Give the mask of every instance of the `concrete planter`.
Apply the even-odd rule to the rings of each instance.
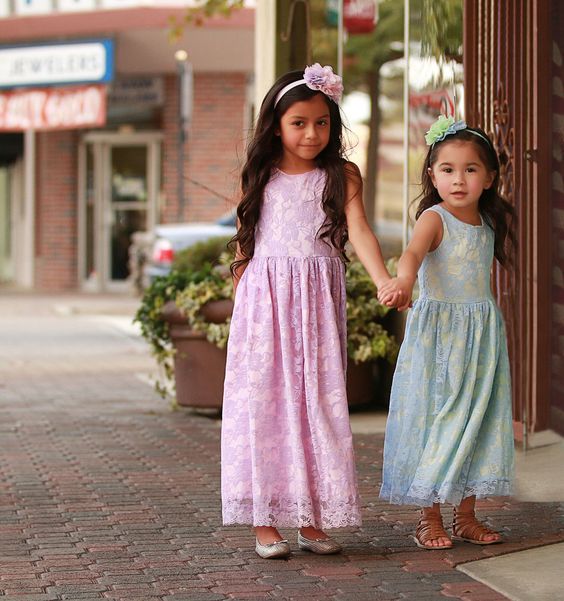
[[[221,349],[207,340],[204,333],[192,330],[187,324],[184,316],[178,309],[174,302],[169,302],[164,307],[162,312],[164,320],[168,321],[172,343],[176,351],[174,361],[176,396],[178,404],[182,406],[198,408],[211,408],[220,409],[222,405],[224,379],[225,375],[226,349]],[[207,320],[216,323],[220,323],[232,313],[233,301],[227,300],[209,302],[202,310],[202,313]]]

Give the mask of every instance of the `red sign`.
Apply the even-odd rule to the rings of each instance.
[[[106,119],[106,85],[88,85],[75,87],[32,89],[0,93],[0,131],[48,130],[69,129],[77,129],[104,126]]]
[[[365,33],[371,33],[374,29],[377,18],[376,5],[376,0],[344,0],[343,5],[343,24],[345,28],[350,34]]]

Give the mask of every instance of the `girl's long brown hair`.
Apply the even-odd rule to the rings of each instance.
[[[495,172],[495,178],[489,189],[484,190],[479,200],[479,210],[486,224],[494,230],[494,254],[499,263],[506,268],[514,264],[514,256],[517,249],[517,241],[515,233],[516,219],[516,212],[512,205],[499,194],[499,180],[500,166],[498,157],[488,136],[483,130],[476,128],[466,128],[448,136],[442,141],[436,143],[430,147],[423,165],[421,179],[422,191],[416,200],[420,199],[416,213],[416,220],[428,208],[442,202],[437,190],[433,184],[429,171],[437,159],[440,148],[445,145],[455,141],[473,142],[481,159],[488,170]],[[471,132],[476,131],[479,135]]]
[[[241,173],[241,185],[242,197],[237,209],[237,213],[239,224],[238,231],[230,243],[232,247],[238,244],[241,258],[232,263],[231,270],[234,275],[240,267],[247,264],[254,255],[255,241],[255,229],[260,217],[264,191],[273,171],[282,158],[282,146],[280,138],[276,133],[280,126],[280,119],[295,102],[311,100],[316,94],[321,94],[327,103],[330,116],[330,133],[328,145],[316,158],[317,166],[325,171],[327,177],[322,196],[322,207],[327,218],[317,235],[332,244],[346,261],[345,246],[348,239],[344,209],[346,196],[346,183],[344,151],[342,135],[342,122],[338,105],[320,92],[312,90],[305,85],[298,85],[286,93],[274,107],[277,94],[285,85],[303,78],[303,71],[293,71],[279,78],[264,98],[254,132],[246,152],[246,160]]]

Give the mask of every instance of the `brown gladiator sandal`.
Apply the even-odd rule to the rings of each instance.
[[[418,523],[415,534],[412,538],[419,548],[427,550],[443,550],[452,548],[452,543],[438,546],[430,546],[426,545],[429,541],[436,540],[440,538],[447,538],[450,542],[450,537],[444,529],[440,513],[427,514],[427,517],[422,513],[421,517]]]
[[[455,539],[478,545],[487,545],[501,543],[502,541],[501,536],[496,532],[490,529],[477,520],[474,512],[458,512],[454,509],[452,530],[453,534],[452,538]],[[499,538],[492,540],[483,540],[486,535],[497,535]]]

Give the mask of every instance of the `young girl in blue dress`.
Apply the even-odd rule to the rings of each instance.
[[[513,435],[509,364],[504,324],[490,287],[491,270],[494,257],[504,267],[510,265],[515,244],[513,208],[498,194],[499,162],[491,141],[482,130],[468,127],[464,122],[441,116],[427,134],[428,152],[422,172],[422,192],[411,241],[400,259],[395,285],[404,292],[406,300],[398,302],[391,290],[395,282],[381,286],[378,299],[401,310],[408,308],[416,277],[419,282],[420,293],[409,314],[393,382],[384,451],[383,479],[380,496],[392,503],[422,506],[422,514],[413,540],[423,549],[447,549],[453,542],[443,527],[440,504],[450,503],[455,506],[451,537],[482,545],[501,542],[501,536],[478,521],[474,512],[476,498],[511,494],[513,466]]]

